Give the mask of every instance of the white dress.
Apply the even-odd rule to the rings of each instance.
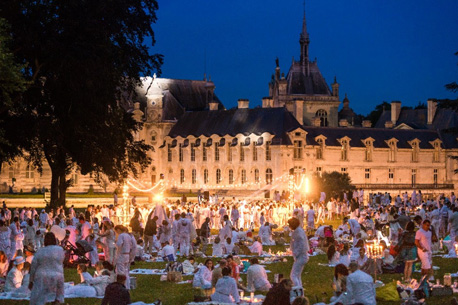
[[[30,304],[39,305],[43,305],[48,302],[52,302],[56,300],[63,304],[64,300],[64,275],[63,271],[64,251],[60,246],[53,245],[41,248],[37,251],[32,262],[30,273],[30,282],[33,283],[33,287],[30,299]]]

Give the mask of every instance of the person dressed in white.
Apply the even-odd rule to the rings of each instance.
[[[117,225],[114,229],[117,235],[117,239],[116,244],[117,249],[115,262],[116,268],[116,274],[122,274],[126,276],[126,288],[130,290],[130,279],[129,275],[130,261],[130,255],[132,242],[131,241],[131,236],[127,233],[128,229],[121,225]]]
[[[266,222],[264,225],[259,228],[259,235],[261,238],[261,243],[264,245],[271,245],[272,241],[271,237],[272,233],[271,228],[269,222]]]
[[[432,233],[430,230],[431,223],[430,220],[424,220],[420,229],[416,232],[415,239],[415,244],[418,250],[418,256],[421,261],[421,269],[422,275],[428,275],[433,277],[432,260],[432,243],[431,239],[432,237]]]
[[[254,242],[249,248],[249,249],[251,253],[255,253],[260,256],[261,254],[262,256],[263,246],[259,241],[259,237],[254,237]]]
[[[190,220],[186,218],[186,214],[183,212],[181,215],[182,218],[179,221],[177,225],[177,230],[176,232],[178,236],[178,240],[180,253],[178,253],[182,256],[188,256],[189,254],[191,239],[191,222]]]
[[[30,304],[39,305],[43,305],[49,302],[54,302],[54,304],[59,304],[64,302],[64,277],[63,264],[65,256],[63,248],[57,245],[57,242],[55,236],[51,231],[44,236],[44,247],[39,249],[36,253],[32,262],[29,281],[29,289],[31,289]]]
[[[6,278],[5,287],[5,292],[10,292],[15,290],[21,287],[23,276],[22,270],[25,262],[25,259],[21,256],[17,256],[14,261],[14,266],[8,273]]]
[[[346,297],[348,302],[342,302],[345,304],[352,304],[375,305],[376,303],[374,282],[372,277],[366,273],[360,270],[356,262],[352,262],[349,267],[351,274],[347,278],[347,293]]]
[[[357,234],[360,232],[361,228],[361,227],[357,220],[355,219],[348,219],[348,217],[346,217],[343,219],[343,223],[344,225],[348,223],[348,224],[350,228],[351,235],[356,239]]]
[[[211,299],[213,301],[223,303],[240,303],[240,299],[238,293],[237,284],[234,278],[230,277],[231,271],[231,267],[224,267],[222,270],[223,277],[218,280],[215,287],[215,292],[212,294]]]
[[[268,279],[267,274],[263,266],[259,265],[259,262],[257,258],[251,258],[250,261],[250,266],[247,270],[247,287],[248,291],[254,292],[256,290],[267,292],[272,287]]]
[[[211,259],[207,259],[204,265],[200,266],[197,272],[195,273],[193,281],[193,287],[198,288],[206,289],[210,289],[212,287],[211,284],[212,277],[213,263]]]
[[[298,286],[302,288],[302,283],[301,276],[303,269],[305,265],[309,259],[308,255],[309,249],[309,244],[308,239],[303,229],[299,225],[301,224],[297,218],[292,218],[288,220],[288,224],[291,230],[293,231],[291,235],[291,248],[294,260],[290,276],[290,278],[293,282],[294,286]]]

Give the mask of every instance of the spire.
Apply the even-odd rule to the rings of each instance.
[[[309,40],[309,36],[307,32],[306,22],[305,11],[305,0],[303,6],[304,4],[303,20],[302,31],[300,35],[300,39],[301,53],[300,60],[302,68],[302,73],[306,74],[307,76],[309,73],[309,65],[308,46],[310,41]]]

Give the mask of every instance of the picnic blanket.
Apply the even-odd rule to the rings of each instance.
[[[164,270],[166,269],[133,269],[135,270],[130,270],[129,274],[132,275],[165,275],[168,273]],[[189,275],[193,275],[192,271],[191,273],[186,273],[182,275],[186,276]]]

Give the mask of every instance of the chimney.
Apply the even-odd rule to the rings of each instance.
[[[262,100],[262,108],[273,108],[273,101],[272,97],[263,97]]]
[[[210,111],[214,111],[218,110],[219,104],[220,103],[214,102],[210,102],[209,105],[209,109]]]
[[[386,128],[390,129],[394,127],[394,125],[392,121],[386,121],[385,124],[385,128]]]
[[[427,124],[429,125],[433,123],[435,115],[437,108],[437,101],[433,99],[428,99],[427,102]]]
[[[247,99],[239,99],[238,102],[238,109],[249,108],[249,100]]]
[[[339,121],[339,126],[342,127],[348,127],[348,125],[349,125],[347,120],[346,119],[342,119],[340,120]]]
[[[303,115],[304,101],[300,99],[296,99],[295,102],[295,117],[299,124],[303,125]]]
[[[371,128],[372,126],[372,122],[369,120],[363,120],[362,123],[362,127],[365,128]]]
[[[401,102],[399,101],[392,101],[391,104],[391,121],[394,127],[395,124],[396,126],[396,123],[399,117],[401,109]]]

